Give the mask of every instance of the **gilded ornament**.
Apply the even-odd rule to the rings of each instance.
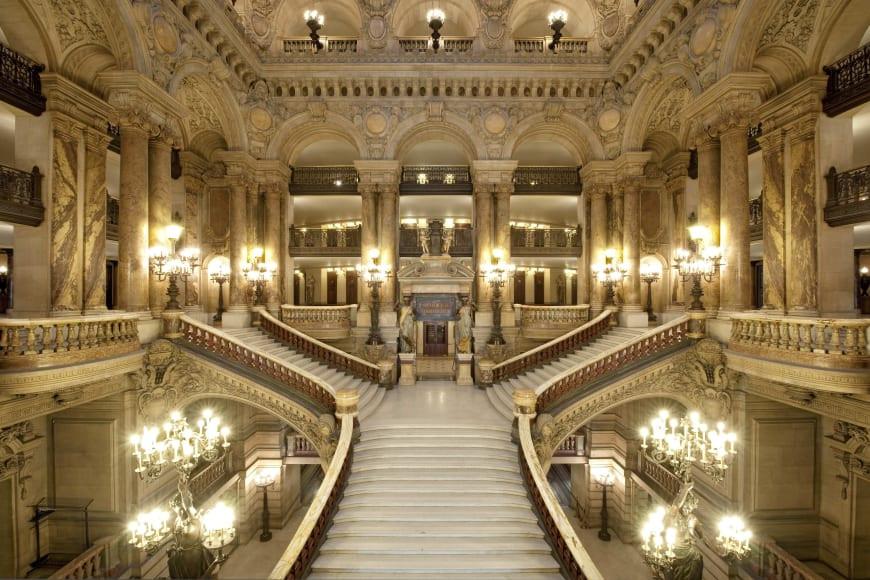
[[[152,21],[152,26],[154,37],[158,47],[164,52],[168,54],[175,54],[178,49],[179,41],[175,29],[166,18],[163,14],[157,14]]]

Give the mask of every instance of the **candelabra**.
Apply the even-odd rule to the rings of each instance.
[[[215,566],[226,560],[221,549],[235,538],[233,510],[221,502],[208,510],[200,511],[195,507],[190,487],[190,475],[201,461],[211,463],[222,458],[229,446],[229,428],[220,426],[220,419],[206,409],[194,427],[176,410],[161,427],[145,426],[141,435],[132,435],[130,441],[136,466],[134,470],[143,480],[155,480],[171,466],[178,472],[177,492],[170,504],[176,518],[171,525],[168,511],[158,509],[142,512],[128,524],[129,543],[150,553],[155,551],[171,532],[175,540],[168,552],[169,573],[171,578],[202,578],[212,573]]]
[[[556,52],[562,36],[561,32],[567,22],[567,11],[559,9],[550,13],[548,17],[548,22],[549,26],[553,31],[552,41],[548,45],[549,50]]]
[[[605,288],[605,306],[615,306],[615,286],[621,283],[623,279],[629,275],[627,266],[618,260],[618,253],[614,248],[605,249],[604,256],[604,262],[592,264],[591,268],[593,274],[596,278]]]
[[[646,310],[648,314],[648,321],[653,322],[657,320],[657,317],[653,310],[652,301],[652,284],[658,281],[661,277],[662,273],[661,268],[654,264],[648,263],[642,263],[639,270],[640,280],[647,284],[647,291]]]
[[[707,245],[711,235],[709,228],[699,225],[689,227],[690,242],[691,249],[679,249],[675,252],[674,261],[674,266],[684,283],[691,280],[692,284],[691,295],[693,299],[689,310],[701,311],[705,309],[702,301],[703,291],[701,285],[702,280],[709,283],[717,276],[720,269],[725,263],[722,257],[722,251],[719,247]]]
[[[440,43],[439,39],[441,38],[440,30],[443,26],[445,19],[445,14],[442,10],[435,8],[427,12],[426,17],[429,26],[432,31],[431,35],[432,41],[432,47],[434,52],[437,53]]]
[[[261,542],[267,542],[273,537],[269,527],[268,489],[274,484],[276,479],[274,475],[269,471],[260,470],[254,480],[255,486],[263,492],[262,525],[262,531],[259,538]]]
[[[276,275],[277,268],[274,264],[265,262],[263,247],[255,247],[249,253],[249,258],[243,269],[246,278],[253,289],[254,305],[260,307],[263,303],[263,297],[266,283]]]
[[[149,264],[151,273],[161,282],[168,279],[169,284],[166,293],[169,299],[166,305],[166,310],[182,310],[178,300],[179,291],[178,282],[179,278],[186,282],[189,277],[199,265],[199,249],[192,247],[184,248],[180,252],[176,252],[176,244],[183,230],[181,226],[173,224],[165,228],[164,234],[169,243],[169,248],[160,246],[151,248]]]
[[[608,488],[612,487],[614,483],[611,471],[608,469],[602,471],[595,476],[596,483],[602,488],[602,505],[600,513],[601,519],[601,524],[598,534],[598,538],[603,541],[608,542],[612,539],[609,530],[609,517],[607,500]]]
[[[359,273],[367,285],[370,291],[371,301],[371,321],[369,337],[366,344],[373,345],[379,345],[383,343],[380,333],[379,324],[379,314],[380,286],[390,277],[390,270],[389,266],[380,263],[380,252],[377,248],[369,251],[369,262],[364,265],[360,264],[357,268]]]
[[[645,560],[658,578],[672,578],[675,570],[684,561],[702,567],[702,560],[695,544],[695,528],[698,524],[694,512],[699,502],[693,491],[692,465],[698,466],[716,482],[722,481],[731,459],[736,453],[736,434],[726,431],[724,423],[717,423],[715,429],[710,428],[696,411],[683,418],[672,417],[665,409],[646,426],[640,429],[642,459],[659,464],[667,464],[683,484],[671,506],[660,506],[651,512],[641,529],[641,547]],[[748,555],[751,533],[739,517],[727,514],[719,523],[719,535],[715,538],[713,547],[732,567],[737,560]]]
[[[482,264],[480,274],[492,289],[493,309],[493,322],[492,331],[487,344],[492,345],[505,345],[505,340],[502,333],[501,320],[501,305],[502,289],[515,271],[515,266],[504,260],[504,250],[500,248],[493,248],[490,262]]]
[[[215,259],[208,275],[212,281],[218,284],[218,301],[216,314],[213,317],[213,322],[218,323],[222,323],[222,315],[225,310],[224,303],[223,285],[228,282],[231,271],[228,262],[224,259]]]
[[[323,26],[325,22],[325,17],[316,10],[313,9],[304,11],[304,18],[310,31],[309,37],[311,38],[315,51],[318,52],[323,49],[324,45],[320,40],[319,31]]]

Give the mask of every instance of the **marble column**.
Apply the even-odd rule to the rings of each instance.
[[[79,123],[58,114],[53,118],[52,133],[52,169],[50,214],[51,226],[50,262],[51,316],[79,315],[82,310],[82,242],[79,233],[78,194],[79,160],[78,152],[83,128]]]
[[[790,158],[788,169],[790,176],[790,241],[787,254],[786,275],[786,287],[787,309],[789,313],[812,315],[818,312],[817,292],[818,282],[816,202],[816,170],[815,131],[818,120],[818,113],[812,113],[797,122],[789,129]]]
[[[762,149],[763,176],[762,197],[763,225],[763,275],[764,309],[782,313],[785,309],[785,252],[786,220],[784,166],[784,135],[782,130],[775,130],[758,138]]]
[[[686,197],[685,191],[686,187],[686,168],[684,164],[681,168],[676,168],[669,173],[666,187],[672,203],[671,230],[670,240],[671,244],[671,260],[673,260],[674,252],[679,249],[687,248],[687,228]],[[682,307],[685,299],[684,286],[680,276],[673,272],[670,296],[670,305]]]
[[[119,307],[129,312],[146,312],[149,307],[149,289],[148,250],[149,236],[148,213],[148,133],[143,122],[132,118],[122,121],[120,129],[121,152],[120,167],[119,226]]]
[[[624,309],[630,311],[637,311],[641,310],[640,296],[641,297],[639,272],[640,258],[640,184],[633,180],[625,182],[623,189],[623,199],[622,258],[628,269],[628,278],[623,281],[624,295]]]
[[[590,214],[591,210],[591,204],[589,194],[578,197],[578,221],[582,226],[582,230],[580,233],[580,252],[577,258],[576,266],[577,274],[576,280],[577,284],[577,304],[589,304],[591,298],[590,294],[591,284],[590,278],[591,274],[589,257],[591,244],[590,230],[591,224]]]
[[[83,225],[84,257],[84,310],[86,314],[98,313],[106,310],[105,284],[106,280],[106,239],[107,199],[108,195],[106,173],[107,149],[110,139],[104,130],[88,128],[85,134],[84,216]]]
[[[609,226],[607,242],[607,247],[616,249],[619,255],[622,256],[622,249],[624,230],[624,192],[622,184],[615,184],[612,188],[609,203]]]
[[[265,188],[264,245],[266,260],[282,270],[282,249],[280,245],[281,232],[280,228],[281,218],[281,192],[286,188],[286,184],[273,182],[267,184]],[[279,312],[281,301],[281,289],[280,276],[276,275],[267,287],[267,304],[269,309],[274,312]]]
[[[697,145],[698,157],[698,224],[709,227],[710,235],[709,245],[719,246],[720,210],[720,169],[721,165],[720,152],[720,146],[718,138],[705,138]],[[704,296],[703,301],[706,309],[712,311],[718,311],[720,299],[719,278],[717,277],[710,283],[703,283]]]
[[[372,250],[378,249],[378,207],[379,189],[378,185],[369,183],[365,184],[360,183],[358,187],[361,198],[361,264],[367,264]],[[360,309],[365,312],[369,312],[371,295],[367,285],[362,278],[358,281],[361,290],[362,302]]]
[[[281,276],[283,304],[294,304],[295,292],[295,261],[288,251],[289,243],[289,226],[294,223],[293,210],[293,200],[292,196],[285,193],[279,196],[281,216],[280,225],[280,246],[279,244],[282,265],[280,275]]]
[[[591,244],[589,258],[589,265],[604,261],[604,253],[607,248],[608,236],[607,202],[609,186],[598,184],[590,187],[589,195],[591,204],[590,213]],[[603,287],[594,277],[591,271],[587,273],[590,277],[591,295],[591,309],[594,314],[602,311],[605,300],[605,293]]]
[[[149,140],[148,155],[148,226],[150,247],[164,247],[171,251],[170,241],[166,236],[166,228],[172,221],[171,174],[171,141],[162,134]],[[150,299],[150,308],[153,316],[157,317],[164,310],[167,299],[166,293],[167,281],[159,281],[155,275],[151,275],[149,287]]]
[[[259,185],[255,182],[251,182],[247,190],[246,201],[246,236],[248,248],[263,247],[264,241],[261,236],[260,219],[260,192]]]
[[[229,287],[229,306],[237,310],[243,310],[247,308],[248,304],[247,294],[248,284],[243,271],[247,254],[247,229],[246,210],[247,198],[246,194],[247,188],[247,182],[238,178],[230,184],[230,264],[231,271]]]
[[[200,205],[205,186],[201,173],[189,171],[185,166],[184,182],[185,190],[184,236],[185,246],[200,248]],[[202,273],[200,269],[191,275],[185,285],[185,310],[201,310],[200,294],[201,290],[200,285]]]
[[[490,183],[479,183],[475,179],[473,195],[473,208],[475,233],[474,242],[474,252],[476,263],[476,271],[480,270],[482,264],[491,259],[493,219],[493,199]],[[480,276],[476,276],[477,308],[481,311],[491,311],[492,307],[489,284]]]
[[[380,295],[382,307],[381,312],[392,312],[397,301],[396,292],[396,274],[398,270],[399,262],[398,246],[399,202],[398,190],[399,186],[398,181],[382,184],[379,199],[380,204],[379,211],[379,225],[381,260],[382,264],[389,266],[392,276],[383,285]]]
[[[493,247],[501,248],[504,252],[504,261],[509,261],[511,257],[510,205],[514,187],[511,177],[511,182],[503,182],[497,185],[494,198],[495,204],[493,210],[494,219],[493,236]],[[502,310],[508,313],[513,311],[513,281],[509,280],[504,286],[502,294]],[[503,314],[502,321],[504,326],[506,318]]]
[[[721,271],[721,309],[732,312],[739,312],[751,308],[751,281],[748,191],[748,153],[747,126],[738,122],[720,135],[721,157],[721,191],[720,238],[726,265]]]

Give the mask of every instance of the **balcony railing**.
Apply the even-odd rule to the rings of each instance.
[[[36,166],[30,172],[22,171],[8,166],[0,165],[0,220],[30,226],[37,226],[41,224],[44,218],[44,209],[41,196],[41,186],[42,176]]]
[[[31,114],[38,116],[46,110],[46,100],[42,93],[41,82],[39,74],[44,70],[44,66],[35,62],[20,54],[5,45],[0,44],[0,99]]]
[[[579,256],[581,247],[581,231],[580,227],[560,228],[530,228],[511,226],[511,253],[515,256],[541,256],[545,255],[562,256]]]
[[[228,450],[220,460],[207,464],[191,476],[190,481],[190,490],[195,500],[201,504],[221,486],[229,480],[232,475],[230,464],[232,455]]]
[[[431,194],[444,193],[471,193],[472,189],[470,171],[468,166],[424,165],[402,166],[400,191],[404,194],[411,193]]]
[[[423,255],[423,250],[420,240],[417,226],[402,224],[400,226],[399,249],[399,255],[402,257],[418,257]],[[471,257],[473,254],[473,230],[471,226],[467,224],[457,224],[454,230],[454,238],[448,254],[453,257]]]
[[[469,52],[473,49],[474,37],[442,37],[440,41],[441,45],[438,51],[446,53],[460,53]],[[402,51],[408,53],[425,53],[431,51],[431,38],[427,37],[408,37],[406,38],[398,38],[399,46]]]
[[[515,193],[549,193],[577,195],[582,191],[579,176],[579,168],[574,166],[523,166],[517,168],[514,173],[514,179]]]
[[[361,226],[346,228],[328,228],[320,227],[310,228],[291,226],[289,230],[289,253],[293,256],[327,256],[356,257],[360,256],[361,240]]]
[[[835,168],[831,167],[826,176],[828,191],[828,198],[824,211],[825,221],[831,226],[837,226],[855,224],[870,220],[870,165],[838,173]]]
[[[320,39],[324,46],[323,50],[327,53],[357,53],[358,38],[353,37],[331,37],[323,36]],[[284,40],[284,52],[291,54],[310,54],[315,53],[315,48],[312,40],[308,37],[292,37]]]
[[[281,319],[287,325],[320,340],[335,340],[349,337],[351,330],[351,311],[356,311],[356,304],[337,306],[298,306],[285,304],[281,306]]]
[[[544,338],[551,339],[579,327],[589,321],[589,305],[559,306],[544,306],[515,304],[514,307],[517,319],[517,324],[520,328],[523,336],[528,338],[537,339]]]
[[[848,55],[842,59],[823,68],[828,77],[827,88],[823,103],[824,112],[830,116],[834,116],[860,105],[870,100],[870,42]]]
[[[759,197],[749,201],[749,230],[750,240],[753,241],[761,240],[763,237],[763,197]]]
[[[290,185],[291,193],[296,194],[357,194],[358,174],[354,166],[304,166],[292,168]]]
[[[514,48],[514,53],[524,53],[528,54],[541,53],[549,52],[548,46],[553,37],[537,37],[535,38],[518,38],[513,40]],[[588,49],[588,39],[568,38],[563,37],[560,41],[556,48],[556,54],[585,54]]]
[[[111,197],[107,195],[106,220],[106,226],[107,224],[106,235],[107,239],[117,241],[119,238],[119,219],[120,209],[119,200]]]

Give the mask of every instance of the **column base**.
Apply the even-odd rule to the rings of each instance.
[[[455,356],[455,377],[455,381],[458,386],[473,386],[474,383],[472,373],[473,355],[469,353],[457,353]]]
[[[81,313],[85,316],[100,315],[104,315],[110,312],[106,306],[99,306],[92,308],[87,308]]]

